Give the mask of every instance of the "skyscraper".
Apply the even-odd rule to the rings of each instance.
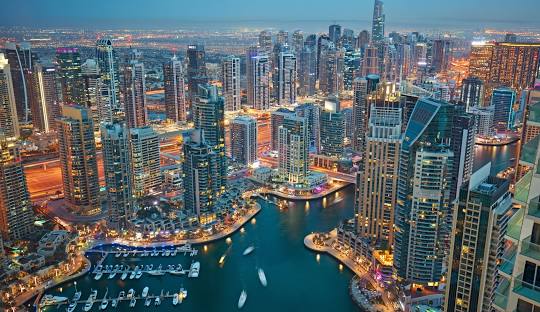
[[[319,105],[312,103],[305,103],[295,107],[294,111],[297,116],[305,118],[307,123],[309,142],[309,150],[315,153],[319,153],[320,149],[320,122],[321,108]],[[274,114],[271,115],[274,117]],[[277,127],[279,127],[280,123]],[[277,135],[277,129],[276,132]]]
[[[21,156],[19,152],[19,148],[14,138],[7,137],[2,133],[0,133],[0,239],[6,240],[17,241],[28,237],[33,232],[34,214],[28,190]]]
[[[101,121],[112,120],[111,112],[108,99],[102,97],[102,90],[107,87],[102,82],[99,67],[95,59],[87,59],[81,66],[82,79],[83,79],[84,98],[83,102],[85,106],[90,108],[92,112],[92,116],[94,120],[95,131],[99,131],[99,125]],[[104,93],[107,94],[106,90]]]
[[[124,67],[124,71],[123,88],[125,100],[125,114],[128,128],[144,127],[148,122],[148,118],[146,100],[146,89],[144,64],[137,61],[131,61],[128,65]]]
[[[352,140],[352,147],[355,152],[362,154],[365,139],[365,135],[367,131],[368,113],[368,106],[367,102],[368,92],[368,81],[364,78],[355,78],[353,86],[353,126],[354,132]]]
[[[165,106],[167,119],[177,122],[186,121],[187,118],[184,78],[181,61],[174,56],[171,60],[163,64],[164,85],[165,99]]]
[[[120,92],[118,64],[116,58],[116,53],[113,47],[111,39],[99,39],[96,43],[96,58],[99,69],[100,76],[103,87],[101,88],[100,97],[103,102],[102,105],[106,112],[102,113],[103,117],[100,121],[112,121],[113,118],[117,118],[122,110],[119,93]]]
[[[370,35],[368,31],[366,30],[362,30],[358,35],[357,39],[356,40],[355,48],[358,49],[363,50],[365,46],[366,46],[369,44],[370,40]]]
[[[505,246],[504,236],[507,230],[507,224],[511,214],[511,195],[508,190],[509,181],[489,175],[491,167],[489,163],[473,174],[470,181],[461,188],[458,207],[454,211],[452,236],[445,302],[445,311],[493,311],[492,305],[495,295],[495,288],[499,285],[500,281],[497,271],[502,260]]]
[[[328,32],[330,40],[331,41],[335,44],[333,45],[338,45],[339,42],[341,37],[341,26],[336,24],[334,24],[329,26],[329,32]]]
[[[452,42],[447,39],[436,39],[432,41],[431,55],[431,65],[433,69],[437,72],[439,72],[447,70],[451,60],[451,52]]]
[[[161,185],[160,157],[159,140],[158,134],[149,126],[137,128],[131,128],[129,131],[130,141],[132,178],[133,180],[133,196],[138,197],[142,197],[149,194]]]
[[[289,40],[289,34],[288,32],[284,30],[280,30],[277,35],[276,38],[276,45],[283,45],[281,46],[288,44]]]
[[[379,74],[379,56],[378,49],[376,46],[372,45],[367,45],[364,50],[364,54],[361,72],[361,77],[365,77],[372,74]]]
[[[344,56],[343,75],[343,89],[349,91],[353,90],[353,82],[355,78],[360,74],[361,62],[362,62],[361,53],[357,50],[355,50],[349,46],[345,50]]]
[[[59,89],[57,85],[55,68],[46,68],[39,64],[35,64],[32,73],[32,78],[29,82],[29,86],[31,101],[30,100],[32,116],[32,122],[34,129],[46,133],[51,132],[54,128],[55,120],[60,116]]]
[[[357,216],[357,232],[365,241],[368,245],[387,250],[393,246],[394,237],[394,210],[396,203],[399,160],[399,154],[401,143],[402,109],[398,107],[378,107],[372,103],[365,141],[365,152],[362,165],[356,177],[355,208]]]
[[[514,111],[513,107],[516,101],[516,93],[514,90],[507,88],[498,88],[493,91],[491,98],[491,105],[494,109],[494,125],[496,130],[503,132],[508,130],[514,128]]]
[[[12,77],[12,73],[9,62],[5,57],[3,53],[0,53],[0,127],[7,137],[19,137],[20,133],[19,124],[19,120],[17,114],[17,107],[14,92]]]
[[[240,58],[233,56],[228,56],[222,63],[222,76],[223,94],[225,101],[225,109],[228,111],[237,111],[241,109],[241,100],[240,77]]]
[[[278,105],[288,105],[296,103],[296,96],[297,92],[296,88],[297,82],[297,61],[296,56],[292,53],[281,52],[279,55],[278,70],[279,75],[278,80]]]
[[[298,94],[301,96],[311,96],[315,94],[316,90],[316,76],[317,72],[316,65],[316,46],[312,47],[305,45],[301,51],[300,54],[298,70]]]
[[[206,224],[215,220],[214,203],[221,191],[217,156],[212,147],[205,143],[204,136],[204,130],[196,129],[191,133],[190,138],[184,142],[183,149],[184,157],[184,161],[182,165],[184,193],[184,208],[188,214],[195,216],[200,224]]]
[[[305,118],[295,116],[291,114],[284,117],[283,124],[279,127],[278,148],[278,174],[281,180],[292,185],[303,185],[306,181],[309,160],[308,147],[308,138]]]
[[[60,161],[62,172],[63,187],[66,200],[73,210],[80,214],[94,214],[100,212],[99,190],[98,171],[96,157],[96,150],[93,129],[93,121],[89,109],[78,105],[64,105],[62,108],[62,117],[57,120],[57,125]]]
[[[257,158],[257,124],[256,119],[248,116],[239,116],[234,118],[230,126],[231,156],[233,160],[247,166],[253,164]]]
[[[304,45],[304,36],[302,31],[300,30],[295,30],[292,36],[292,40],[291,44],[293,52],[296,56],[299,56],[301,52]]]
[[[204,46],[200,44],[194,45],[188,45],[187,50],[187,74],[190,105],[193,105],[198,92],[198,84],[205,84],[208,82],[205,53]],[[188,107],[188,111],[191,111],[191,107],[192,106]]]
[[[258,44],[260,49],[263,54],[269,55],[272,51],[272,40],[271,33],[268,31],[264,30],[260,32],[258,39]]]
[[[248,51],[247,70],[247,91],[248,105],[252,106],[254,109],[263,110],[269,109],[270,105],[270,62],[268,56],[264,55],[254,55]]]
[[[385,36],[385,16],[383,10],[383,2],[379,0],[375,0],[374,5],[372,25],[372,41],[376,43],[383,41]]]
[[[338,111],[328,110],[324,109],[320,115],[320,153],[323,155],[340,159],[343,155],[345,134],[345,120],[343,114]]]
[[[481,107],[485,105],[483,105],[484,99],[484,84],[479,78],[475,77],[467,77],[469,78],[463,79],[462,84],[460,98],[460,102],[464,103],[467,111],[473,107]]]
[[[338,95],[343,89],[343,82],[344,54],[341,49],[330,48],[325,50],[321,53],[319,75],[319,89],[323,92],[329,95]]]
[[[117,122],[112,123],[101,123],[101,137],[103,156],[103,163],[105,175],[105,180],[107,192],[108,216],[107,222],[109,228],[117,231],[127,228],[130,216],[133,208],[132,195],[132,173],[130,151],[129,143],[130,139],[129,130],[123,123]]]
[[[271,149],[275,151],[275,150],[279,150],[278,149],[279,129],[283,124],[285,117],[290,115],[294,115],[294,112],[288,109],[284,108],[278,108],[277,110],[272,112],[271,115]]]
[[[193,115],[194,127],[203,131],[204,135],[204,142],[210,146],[216,155],[217,167],[217,183],[220,192],[224,191],[227,180],[227,168],[225,148],[224,107],[224,101],[222,97],[218,96],[217,88],[208,84],[199,85],[199,91],[193,106]]]
[[[76,103],[79,104],[83,103],[84,97],[84,87],[81,70],[81,59],[80,54],[77,48],[71,48],[63,47],[56,49],[56,58],[58,78],[60,82],[62,90],[62,100],[64,104]]]

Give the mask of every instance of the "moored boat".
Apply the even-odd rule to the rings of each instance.
[[[248,255],[253,252],[253,251],[255,248],[254,246],[250,246],[246,248],[243,253],[244,256]]]
[[[261,268],[259,268],[258,271],[258,276],[260,281],[262,285],[262,286],[266,287],[267,285],[267,280],[263,269]]]
[[[247,299],[247,294],[245,290],[242,290],[241,294],[238,301],[238,308],[240,309],[244,306]]]

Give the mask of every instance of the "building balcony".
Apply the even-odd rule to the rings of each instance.
[[[523,280],[523,274],[514,279],[514,285],[513,292],[523,297],[528,299],[533,302],[537,305],[540,304],[540,286],[532,284]]]
[[[496,289],[494,294],[493,303],[494,308],[500,311],[506,311],[508,300],[510,286],[510,282],[506,279],[502,279],[501,282]]]
[[[537,136],[525,144],[523,145],[519,162],[523,165],[529,166],[531,167],[535,165],[536,157],[536,153],[540,140],[540,136]]]
[[[505,237],[510,240],[516,243],[518,243],[520,239],[521,228],[523,219],[524,211],[526,209],[518,209],[514,214],[509,221],[508,224],[506,235]]]
[[[514,201],[515,201],[522,205],[526,205],[528,201],[528,197],[529,193],[530,185],[533,175],[533,170],[531,170],[520,179],[515,185],[514,197]]]
[[[533,218],[536,218],[539,222],[540,220],[540,196],[538,197],[536,197],[529,202],[527,215]]]
[[[522,241],[521,255],[528,257],[537,261],[540,261],[540,245],[535,243],[531,242],[531,236],[529,236]]]
[[[515,262],[517,251],[515,247],[513,247],[508,250],[505,253],[502,258],[502,262],[499,266],[499,273],[507,278],[511,278]]]

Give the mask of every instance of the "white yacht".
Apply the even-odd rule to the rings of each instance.
[[[114,308],[116,308],[118,304],[118,298],[117,300],[116,298],[111,301],[111,306]]]
[[[149,287],[145,286],[147,287],[144,287],[144,288],[141,295],[142,297],[143,298],[144,298],[148,295]]]
[[[190,268],[190,272],[188,276],[191,277],[195,278],[198,277],[200,269],[200,262],[197,261],[197,262],[192,263],[191,267]]]
[[[87,311],[86,312],[91,310],[92,307],[94,302],[93,303],[93,299],[92,301],[87,301],[83,309],[83,311]]]
[[[159,270],[151,270],[153,271],[148,271],[148,274],[155,276],[161,276],[166,274],[163,271]]]
[[[127,296],[128,299],[131,299],[133,296],[134,298],[135,292],[133,288],[132,288],[130,289],[129,290]]]
[[[121,278],[121,280],[125,280],[127,277],[129,272],[126,270],[122,273]]]
[[[72,312],[76,309],[77,305],[77,302],[74,302],[70,303],[67,309],[67,312]]]
[[[129,305],[131,307],[135,307],[136,303],[136,299],[134,298],[132,298]]]
[[[187,298],[187,294],[188,294],[186,289],[182,288],[181,288],[179,293],[179,297],[180,303],[184,301],[183,300]]]
[[[123,290],[119,293],[118,298],[119,301],[124,299],[125,295],[125,290],[124,292]]]
[[[102,272],[98,272],[95,276],[94,279],[97,280],[101,279],[101,278],[103,274]]]
[[[109,301],[108,302],[107,298],[103,298],[103,299],[100,306],[100,310],[105,310],[107,308]]]
[[[57,296],[49,295],[45,295],[44,297],[43,295],[42,301],[41,299],[42,304],[49,305],[55,304],[63,302],[68,301],[68,298],[66,297]]]
[[[161,299],[159,296],[155,298],[154,304],[155,306],[159,306],[161,303]]]
[[[79,291],[75,293],[72,299],[72,301],[78,301],[81,297],[82,293],[83,292]]]
[[[120,257],[122,254],[120,250],[116,252],[115,255],[116,258]]]
[[[177,250],[175,249],[169,254],[173,257],[176,256],[177,252]]]
[[[140,270],[139,269],[136,273],[135,277],[136,279],[140,279],[141,275],[142,277],[143,272]]]
[[[254,246],[250,246],[244,250],[243,254],[244,256],[248,255],[253,252],[253,251],[255,248]]]
[[[247,299],[247,294],[245,290],[242,290],[241,294],[238,301],[238,308],[241,309],[244,305]]]
[[[132,271],[129,277],[129,279],[134,279],[137,273],[137,271],[133,270],[135,271]]]
[[[152,299],[150,298],[146,298],[144,305],[146,306],[150,306],[150,305],[152,301]]]
[[[178,293],[174,293],[172,303],[175,307],[178,303],[178,299],[179,299]]]
[[[128,257],[130,253],[131,252],[127,251],[123,254],[123,257]]]
[[[265,273],[262,268],[259,268],[258,271],[258,276],[260,281],[262,285],[262,286],[266,287],[267,285],[267,280],[265,274]]]
[[[108,277],[108,279],[112,279],[116,276],[117,272],[115,271],[114,271],[110,273]]]
[[[165,251],[165,256],[167,257],[171,255],[171,251],[168,249],[166,250]]]
[[[222,255],[223,256],[219,259],[218,263],[221,265],[225,262],[226,254]]]
[[[93,300],[95,300],[97,297],[97,290],[93,290],[93,288],[89,297],[90,298]]]

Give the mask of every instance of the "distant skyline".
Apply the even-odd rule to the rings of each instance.
[[[114,28],[125,27],[160,28],[178,27],[193,24],[202,24],[208,28],[217,27],[221,24],[237,27],[280,27],[280,22],[296,27],[296,24],[337,21],[352,21],[361,26],[370,24],[374,0],[335,0],[331,1],[313,0],[277,0],[269,1],[239,0],[176,1],[158,0],[104,0],[82,1],[50,0],[27,0],[23,1],[5,0],[0,13],[0,26],[72,27]],[[422,0],[388,0],[384,2],[388,32],[392,28],[415,27],[426,28],[435,27],[467,27],[480,29],[484,27],[504,27],[520,29],[534,29],[540,27],[540,7],[537,0],[473,0],[434,1]]]

